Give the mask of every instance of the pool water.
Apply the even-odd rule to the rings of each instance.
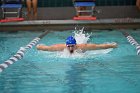
[[[109,51],[109,53],[95,53],[95,51],[89,51],[75,57],[69,57],[61,56],[61,53],[57,52],[53,52],[39,51],[34,47],[26,52],[24,58],[6,68],[0,75],[0,93],[140,93],[140,56],[137,55],[135,47],[129,44],[127,40],[122,34],[119,30],[115,30],[111,31],[106,30],[100,31],[97,30],[92,32],[92,34],[88,43],[96,43],[101,44],[99,43],[116,42],[118,45],[118,47]],[[25,46],[33,39],[41,34],[43,32],[27,32],[20,31],[16,32],[0,32],[0,63],[2,63],[9,58],[15,54],[19,48]],[[58,43],[64,43],[67,36],[72,35],[73,30],[70,31],[58,32],[52,32],[45,36],[38,44],[43,44],[50,45]],[[138,31],[127,30],[124,32],[128,32],[130,34],[140,43],[140,30]],[[86,33],[91,33],[90,31],[86,31]]]

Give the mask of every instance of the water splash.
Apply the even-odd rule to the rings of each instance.
[[[58,52],[57,53],[56,57],[63,58],[69,58],[73,59],[82,58],[87,58],[85,59],[90,58],[94,58],[104,54],[106,54],[112,51],[113,49],[114,48],[110,48],[108,49],[94,50],[93,50],[82,52],[82,50],[78,49],[72,54],[71,55],[67,49],[64,49],[64,51]]]
[[[84,28],[84,26],[82,29],[78,30],[77,29],[76,27],[74,33],[74,37],[76,40],[77,44],[85,44],[89,41],[91,34],[85,33]]]
[[[76,27],[74,33],[73,31],[74,35],[75,40],[76,38],[76,43],[79,44],[86,44],[90,38],[91,35],[87,33],[85,33],[84,28],[83,26],[83,28],[78,30]],[[70,54],[68,50],[66,49],[65,48],[62,52],[58,52],[57,55],[62,58],[70,58],[68,57],[75,58],[81,58],[85,57],[85,53],[82,53],[84,52],[80,49],[75,50],[73,54]]]
[[[62,50],[64,51],[58,52],[57,51],[57,56],[61,58],[73,58],[71,59],[79,58],[83,58],[85,56],[83,52],[81,52],[83,51],[79,49],[75,50],[73,54],[69,54],[71,53],[66,49]]]
[[[83,51],[79,49],[75,50],[73,54],[70,54],[68,50],[66,49],[68,48],[64,49],[63,51],[58,51],[54,53],[55,52],[47,52],[47,57],[54,58],[69,58],[73,59],[82,58],[94,58],[100,55],[109,53],[110,52],[114,49],[111,48],[107,49],[94,50],[88,51],[84,51],[83,53]],[[89,39],[90,41],[90,35],[91,37],[92,33],[91,34],[87,33],[84,31],[84,26],[83,28],[78,30],[76,27],[75,30],[73,33],[74,33],[74,37],[76,40],[77,44],[84,44],[88,43]]]
[[[80,49],[75,50],[73,54],[70,54],[68,50],[66,49],[65,48],[62,52],[58,52],[57,55],[58,57],[63,58],[74,58],[72,59],[79,58],[90,58],[88,57],[92,58],[97,56],[98,54],[98,56],[102,54],[106,54],[112,51],[114,49],[110,48],[108,49],[94,50],[90,51],[86,51],[84,52]],[[84,26],[83,28],[78,30],[75,26],[75,31],[72,33],[74,33],[74,37],[76,40],[77,44],[84,44],[88,43],[89,39],[90,41],[90,35],[91,37],[92,33],[91,34],[87,33],[84,31]]]

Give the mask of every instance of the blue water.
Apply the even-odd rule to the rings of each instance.
[[[59,56],[59,53],[53,52],[47,52],[39,51],[34,47],[27,51],[23,59],[10,66],[1,73],[0,74],[0,93],[140,93],[140,56],[137,55],[135,47],[129,44],[126,39],[119,30],[109,31],[105,30],[103,31],[96,31],[92,32],[92,36],[88,43],[97,43],[114,42],[118,43],[118,47],[114,49],[110,52],[106,54],[91,55],[94,52],[88,52],[81,57],[65,58]],[[23,32],[17,31],[19,32],[0,32],[0,63],[2,63],[9,58],[15,54],[19,48],[24,46],[28,44],[31,40],[40,35],[43,32]],[[43,44],[50,45],[58,43],[64,43],[67,36],[72,35],[72,31],[67,31],[63,32],[52,32],[45,36],[38,44]],[[140,43],[140,31],[129,31],[125,31],[128,32]]]

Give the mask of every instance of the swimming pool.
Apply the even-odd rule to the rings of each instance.
[[[95,30],[92,34],[90,38],[89,43],[97,43],[114,42],[118,42],[118,48],[113,49],[108,53],[94,54],[94,52],[88,52],[79,56],[74,57],[70,58],[62,56],[56,52],[49,52],[39,51],[34,47],[26,52],[25,57],[12,65],[11,65],[0,74],[0,93],[140,93],[140,56],[137,55],[135,47],[129,44],[127,40],[122,34],[119,30],[108,31],[108,30],[101,31]],[[26,45],[33,39],[41,34],[43,32],[27,32],[20,31],[16,32],[0,32],[0,63],[2,63],[10,57],[14,55],[20,47]],[[64,43],[67,36],[72,35],[72,31],[56,32],[52,32],[45,36],[39,43],[44,44],[50,45],[58,43]],[[140,44],[140,30],[136,31],[126,30],[125,32],[130,33]],[[89,30],[87,33],[91,33]]]

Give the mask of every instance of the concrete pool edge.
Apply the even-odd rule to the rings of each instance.
[[[38,20],[26,21],[16,22],[0,23],[0,31],[17,31],[21,30],[26,31],[37,31],[46,29],[49,30],[71,30],[75,28],[77,26],[81,28],[81,27],[85,27],[85,29],[140,29],[140,19],[138,18],[117,18],[115,19],[98,19],[94,21],[86,20],[81,21],[71,20]]]

